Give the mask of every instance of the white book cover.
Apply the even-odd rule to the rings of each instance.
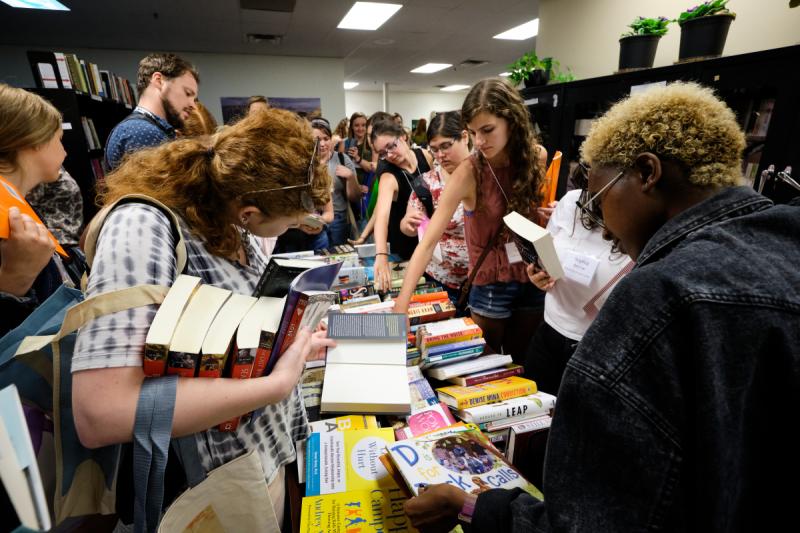
[[[54,52],[59,73],[63,88],[68,89],[72,89],[73,87],[70,77],[65,55],[59,52]]]
[[[405,415],[410,413],[411,398],[405,365],[343,364],[326,364],[320,411],[332,413],[389,414]]]
[[[250,309],[241,322],[237,331],[236,343],[238,349],[254,349],[258,348],[261,336],[262,329],[275,333],[279,325],[282,311],[285,304],[285,297],[281,298],[271,297],[260,297]]]
[[[556,396],[540,391],[531,395],[515,398],[501,402],[469,408],[458,411],[459,417],[465,421],[477,424],[482,424],[500,420],[526,419],[549,413],[550,409],[555,408]]]
[[[51,529],[49,510],[39,470],[22,406],[16,386],[11,385],[0,391],[0,477],[11,502],[23,526],[33,530],[46,531]]]
[[[227,353],[229,346],[238,327],[249,310],[257,300],[255,297],[238,294],[232,294],[220,310],[212,323],[204,340],[202,346],[202,353],[206,354],[221,355]]]
[[[160,306],[148,331],[145,344],[169,346],[179,320],[189,300],[200,282],[200,277],[180,275],[175,281]]]
[[[507,227],[524,240],[514,239],[518,249],[524,260],[528,263],[534,262],[537,256],[544,268],[553,280],[561,279],[564,275],[563,268],[556,252],[552,236],[546,229],[525,218],[517,212],[511,212],[503,218]]]
[[[444,380],[457,376],[461,376],[484,370],[497,368],[513,362],[512,356],[501,354],[493,354],[477,357],[477,358],[427,369],[425,371],[427,375],[435,379]]]
[[[194,293],[178,323],[170,345],[170,351],[191,354],[199,354],[202,344],[213,321],[219,310],[231,294],[231,291],[223,289],[210,285],[201,285],[199,289]]]

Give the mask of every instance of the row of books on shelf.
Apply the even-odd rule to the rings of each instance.
[[[52,88],[73,89],[100,98],[107,98],[131,107],[135,105],[137,100],[135,92],[129,81],[107,70],[100,69],[95,63],[82,59],[71,53],[35,51],[28,51],[27,55],[33,71],[38,88]]]

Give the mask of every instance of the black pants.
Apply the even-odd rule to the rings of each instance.
[[[563,336],[559,332],[543,321],[537,329],[528,346],[524,365],[526,377],[535,381],[539,390],[556,395],[561,382],[562,375],[569,359],[577,348],[578,342]]]

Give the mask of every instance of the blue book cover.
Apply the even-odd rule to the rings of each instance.
[[[479,339],[475,339],[453,343],[434,346],[428,349],[427,354],[427,358],[434,358],[438,356],[471,348],[479,347],[482,351],[485,345],[485,339],[481,338]]]

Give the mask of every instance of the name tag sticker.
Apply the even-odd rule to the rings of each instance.
[[[506,253],[510,264],[521,263],[523,259],[518,250],[514,242],[506,242],[505,245]]]
[[[599,264],[599,260],[586,255],[569,251],[564,253],[563,267],[566,278],[585,286],[589,286],[591,283]]]

